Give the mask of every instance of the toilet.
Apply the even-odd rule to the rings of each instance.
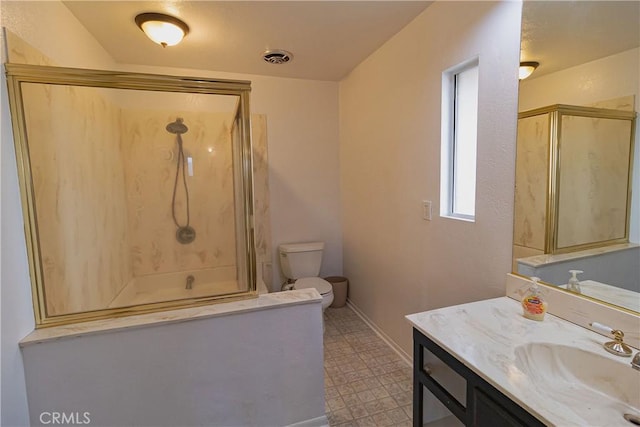
[[[306,243],[285,244],[279,245],[279,254],[281,267],[284,274],[287,279],[287,283],[283,285],[283,290],[298,289],[306,289],[315,288],[322,297],[322,308],[323,312],[330,306],[334,299],[333,290],[331,284],[318,276],[320,270],[324,246],[324,242],[310,242]]]

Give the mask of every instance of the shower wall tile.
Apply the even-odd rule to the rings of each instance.
[[[630,159],[631,121],[563,115],[562,120],[559,173],[558,246],[562,248],[582,244],[624,238],[626,229],[629,163]]]
[[[108,101],[98,89],[78,87],[31,84],[24,84],[23,89],[30,158],[36,206],[36,217],[48,314],[53,315],[104,308],[131,279],[131,263],[128,254],[128,231],[124,177],[119,146],[119,131],[120,110]]]
[[[255,236],[256,256],[258,264],[257,268],[261,272],[267,270],[271,262],[271,236],[269,195],[267,132],[266,116],[254,114],[252,118],[253,177],[254,185],[254,202]],[[267,282],[271,281],[271,273],[267,274],[262,274],[263,280]],[[266,282],[266,287],[270,289],[271,284]]]
[[[211,113],[179,111],[123,110],[122,117],[121,146],[125,168],[127,200],[131,233],[131,252],[134,276],[236,265],[234,202],[234,191],[230,129],[233,117],[228,113]],[[178,150],[177,136],[164,129],[168,123],[175,121],[180,116],[189,130],[182,137],[185,157],[193,158],[193,176],[186,175],[189,197],[189,224],[196,230],[196,238],[191,244],[180,244],[176,239],[177,227],[174,222],[172,211],[172,200],[176,174]],[[180,171],[175,198],[175,213],[179,225],[187,225],[187,199]]]
[[[7,47],[8,59],[9,63],[20,64],[43,65],[53,66],[57,65],[49,58],[40,52],[40,51],[29,44],[12,32],[6,29],[5,30],[5,34]]]
[[[518,119],[516,166],[516,178],[514,216],[514,245],[540,250],[544,250],[546,217],[547,184],[549,132],[549,118],[548,114]]]
[[[235,265],[235,231],[229,133],[232,118],[227,114],[201,113],[170,113],[122,110],[122,93],[99,89],[41,88],[31,88],[32,96],[46,102],[37,102],[28,121],[38,124],[28,132],[32,142],[32,164],[37,196],[38,219],[48,311],[51,315],[105,308],[133,277],[152,273]],[[198,193],[205,201],[192,208],[192,224],[196,225],[196,246],[180,245],[175,239],[175,229],[171,215],[171,198],[175,173],[175,136],[165,131],[165,126],[178,116],[184,117],[190,129],[184,136],[185,150],[194,157],[194,177],[188,177],[190,191]],[[271,259],[271,249],[266,116],[255,114],[252,118],[255,238],[258,268],[261,272]],[[55,62],[11,32],[6,30],[9,62],[56,66]],[[84,126],[71,132],[63,125],[73,117]],[[178,215],[184,215],[184,196],[180,191],[177,196]],[[161,217],[161,224],[154,226],[150,217]],[[56,133],[56,138],[48,141],[42,136]],[[44,119],[48,111],[56,111],[53,117]],[[43,151],[34,144],[47,145]],[[85,192],[78,192],[76,187],[83,187]]]

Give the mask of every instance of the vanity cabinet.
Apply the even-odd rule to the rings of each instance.
[[[413,333],[414,346],[413,387],[413,427],[421,427],[424,413],[424,392],[426,388],[436,397],[466,426],[488,427],[545,426],[540,421],[510,399],[418,330],[414,328]],[[431,359],[439,363],[436,373],[436,368],[431,369],[429,362],[425,364],[428,352],[432,354]],[[460,389],[462,384],[462,394]]]

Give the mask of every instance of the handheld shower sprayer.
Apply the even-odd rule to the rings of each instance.
[[[188,128],[183,122],[183,118],[178,117],[175,122],[170,122],[172,123],[167,124],[166,129],[168,132],[179,135],[183,134],[187,132],[188,132]]]
[[[183,118],[177,118],[176,121],[167,124],[166,129],[169,133],[175,134],[178,147],[176,174],[174,184],[172,200],[172,214],[174,222],[177,228],[176,235],[177,241],[182,244],[187,244],[193,242],[196,236],[196,232],[190,225],[189,194],[185,171],[185,157],[183,147],[183,143],[181,135],[187,132],[188,128],[183,122]],[[180,225],[176,215],[176,196],[181,167],[182,169],[182,179],[185,191],[186,207],[186,214],[187,218],[186,225]]]

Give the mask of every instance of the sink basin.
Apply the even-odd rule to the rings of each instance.
[[[540,393],[553,396],[555,400],[565,404],[592,425],[633,425],[622,418],[624,414],[640,415],[640,373],[630,367],[630,358],[613,359],[607,356],[569,346],[546,343],[529,343],[515,348],[515,366],[526,375],[531,385]]]

